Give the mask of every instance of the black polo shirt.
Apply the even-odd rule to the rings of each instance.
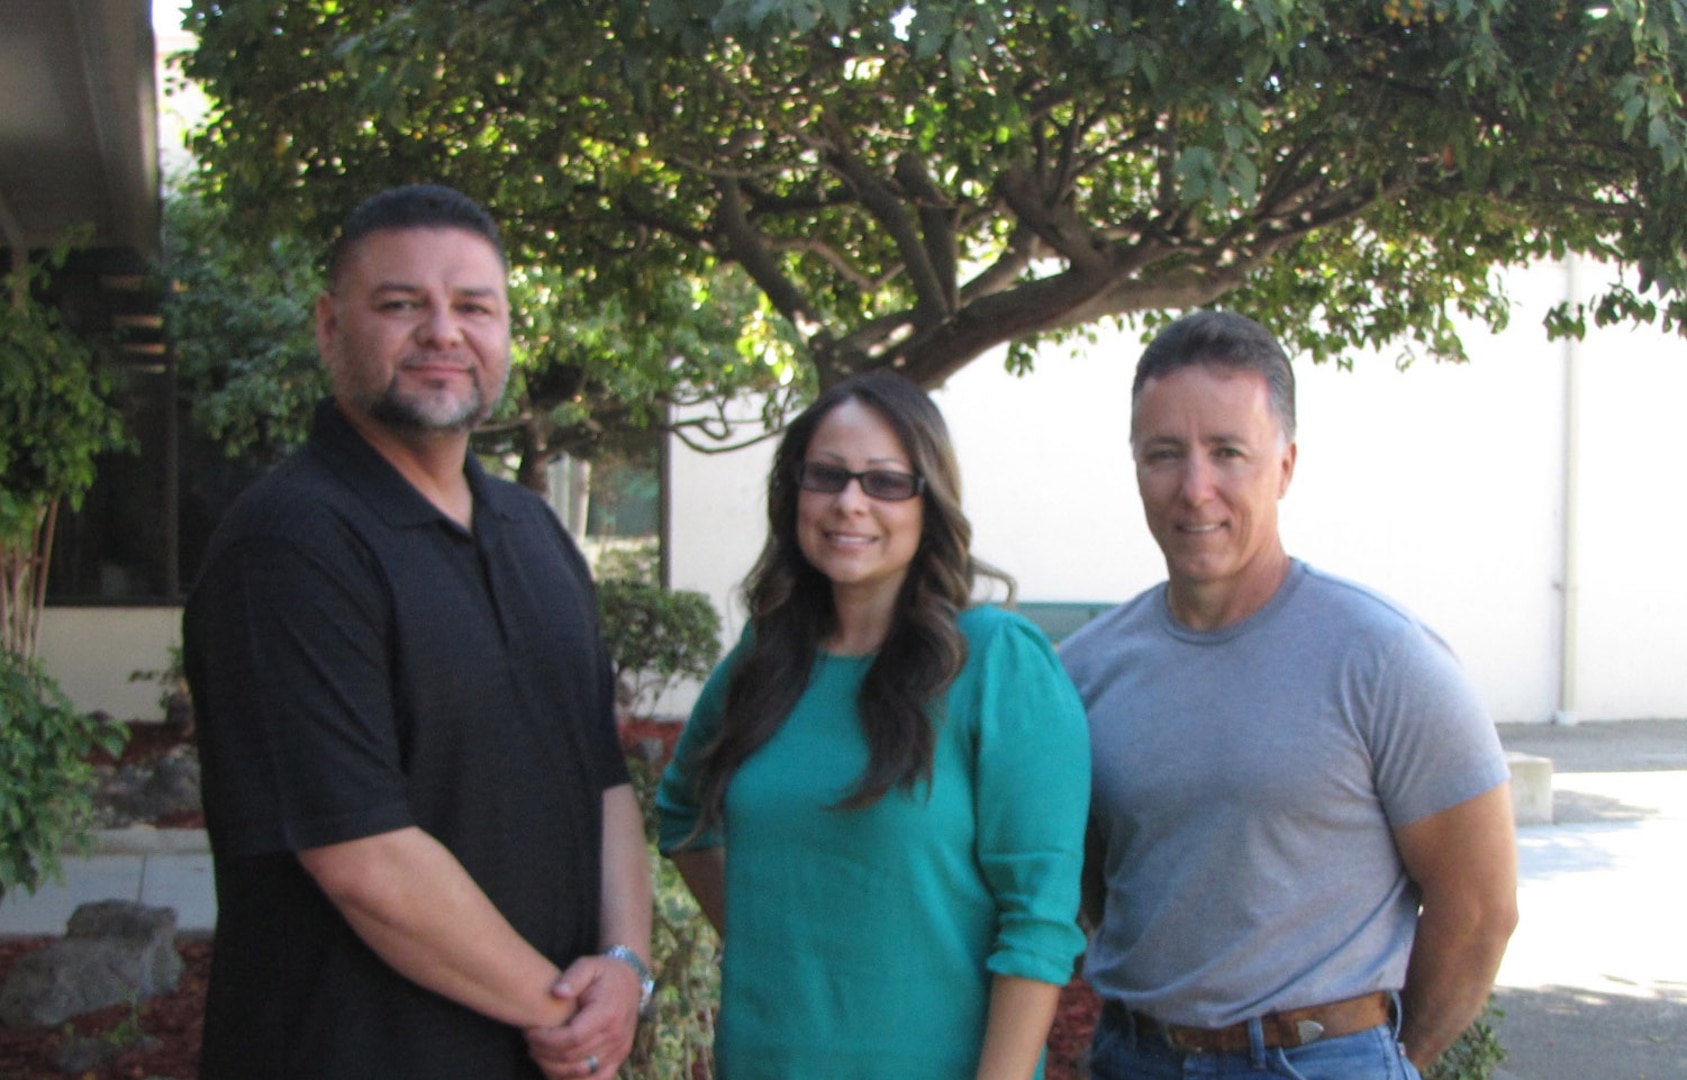
[[[448,847],[519,933],[560,966],[598,948],[603,790],[628,780],[614,727],[610,667],[600,638],[588,569],[547,505],[522,488],[486,476],[471,457],[466,470],[475,501],[472,532],[440,513],[357,434],[330,401],[322,403],[308,444],[242,497],[219,527],[184,616],[185,659],[197,709],[206,816],[215,862],[219,911],[202,1062],[203,1077],[537,1077],[519,1033],[413,985],[368,950],[302,869],[294,852],[417,825]]]

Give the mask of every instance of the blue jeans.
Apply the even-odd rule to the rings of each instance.
[[[1288,1049],[1265,1047],[1260,1021],[1250,1021],[1251,1050],[1234,1053],[1187,1053],[1172,1049],[1157,1033],[1144,1032],[1141,1036],[1110,1021],[1114,1010],[1108,1010],[1097,1025],[1091,1049],[1090,1066],[1092,1080],[1185,1080],[1189,1078],[1213,1078],[1217,1080],[1250,1080],[1272,1078],[1291,1080],[1421,1080],[1419,1073],[1405,1057],[1393,1023]]]

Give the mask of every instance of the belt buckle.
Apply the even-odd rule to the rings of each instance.
[[[1324,1025],[1315,1020],[1303,1019],[1295,1022],[1295,1030],[1298,1040],[1298,1045],[1306,1045],[1317,1041],[1322,1038],[1325,1030]]]
[[[1181,1028],[1177,1025],[1166,1024],[1157,1022],[1162,1039],[1171,1050],[1181,1053],[1193,1054],[1206,1052],[1207,1048],[1200,1040],[1198,1032]]]

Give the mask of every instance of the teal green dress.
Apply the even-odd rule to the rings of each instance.
[[[935,752],[932,782],[910,794],[896,789],[865,811],[828,810],[852,788],[868,758],[854,703],[872,657],[817,656],[808,688],[776,736],[740,768],[727,790],[723,828],[726,851],[725,955],[715,1057],[723,1080],[916,1077],[925,1080],[972,1078],[982,1046],[992,975],[1008,975],[1065,985],[1085,941],[1075,922],[1089,789],[1088,733],[1081,703],[1042,632],[1017,614],[984,606],[964,612],[958,622],[970,645],[967,663],[949,690]],[[706,685],[658,790],[662,850],[670,852],[692,833],[698,811],[686,766],[718,730],[732,657],[727,657]],[[694,848],[723,842],[722,835],[694,841]]]

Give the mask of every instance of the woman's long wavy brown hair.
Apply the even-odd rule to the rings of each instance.
[[[853,810],[872,806],[894,787],[912,792],[919,782],[929,782],[943,695],[965,663],[968,648],[955,620],[970,600],[977,575],[1008,579],[970,557],[971,526],[961,510],[959,471],[946,426],[937,408],[915,384],[894,372],[877,371],[848,378],[827,390],[788,427],[775,456],[768,484],[769,538],[745,586],[754,635],[729,678],[722,730],[693,765],[701,812],[698,833],[720,825],[726,791],[737,769],[774,736],[804,692],[819,646],[837,627],[831,582],[805,560],[797,540],[798,471],[821,420],[845,401],[856,401],[882,417],[894,430],[915,472],[925,479],[922,536],[898,597],[889,632],[863,680],[857,704],[870,759],[851,791],[834,809]]]

